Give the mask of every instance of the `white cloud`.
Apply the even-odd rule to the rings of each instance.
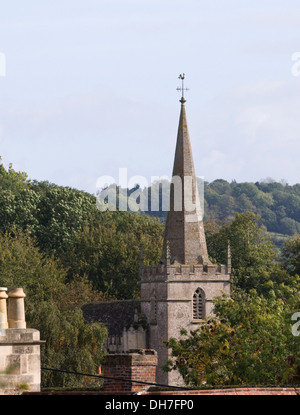
[[[292,79],[288,82],[278,82],[262,81],[241,86],[231,91],[225,96],[216,97],[212,105],[207,110],[211,117],[202,116],[206,121],[203,132],[203,141],[198,141],[194,152],[199,164],[205,168],[204,175],[212,180],[217,178],[234,179],[241,181],[259,180],[263,177],[271,176],[277,179],[286,178],[288,182],[293,183],[299,182],[299,173],[298,162],[300,151],[300,118],[297,114],[300,106],[300,83]],[[201,132],[201,123],[197,126]]]

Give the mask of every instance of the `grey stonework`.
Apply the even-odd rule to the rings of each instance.
[[[193,319],[193,298],[194,294],[199,287],[205,295],[204,307],[206,316],[213,316],[213,299],[224,294],[230,295],[230,277],[225,266],[210,265],[206,267],[199,265],[195,265],[191,267],[186,265],[176,266],[163,266],[157,267],[146,267],[141,272],[141,310],[147,317],[149,324],[149,347],[156,350],[158,354],[157,382],[176,386],[178,383],[178,374],[172,373],[166,373],[161,370],[161,366],[168,360],[168,350],[162,343],[172,337],[179,337],[180,329],[184,328],[188,330],[194,329],[201,321]],[[155,307],[156,319],[153,318],[153,307]]]
[[[40,391],[41,377],[40,350],[40,346],[43,342],[40,339],[40,331],[32,329],[7,329],[1,330],[0,341],[0,395],[11,395],[22,394],[24,390],[29,391],[36,392]]]
[[[166,259],[166,245],[169,244],[171,262],[175,261],[182,264],[205,264],[210,263],[207,251],[203,222],[203,209],[200,203],[190,141],[185,108],[184,101],[182,101],[179,123],[172,178],[179,177],[182,183],[181,192],[181,196],[178,201],[178,193],[176,198],[177,203],[174,202],[174,186],[171,186],[170,197],[170,207],[167,218],[164,241],[162,260]],[[193,211],[189,208],[194,205]]]

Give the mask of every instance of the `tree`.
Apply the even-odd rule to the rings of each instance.
[[[291,315],[294,311],[280,299],[272,297],[266,298],[261,297],[253,290],[248,294],[240,290],[235,292],[235,299],[224,298],[216,299],[215,304],[216,317],[205,322],[197,329],[188,334],[186,330],[181,330],[181,339],[169,339],[167,345],[171,350],[172,359],[167,362],[164,369],[168,371],[177,369],[182,376],[186,385],[198,387],[205,385],[210,386],[231,385],[262,385],[297,384],[300,379],[300,337],[293,336]],[[298,304],[300,298],[297,293]]]
[[[62,262],[69,270],[70,278],[75,272],[82,276],[86,275],[96,289],[104,293],[106,297],[112,297],[120,299],[129,299],[139,296],[139,273],[141,248],[144,254],[145,265],[158,264],[161,258],[163,235],[163,226],[154,218],[123,212],[102,212],[98,222],[92,225],[87,222],[83,229],[74,233],[74,244],[61,255]]]
[[[237,198],[237,204],[239,212],[250,211],[255,212],[256,208],[255,207],[252,203],[248,196],[245,195],[247,194],[241,193]]]
[[[287,217],[280,219],[280,225],[279,229],[282,234],[289,235],[291,236],[300,231],[300,223],[288,217]]]
[[[235,185],[233,191],[233,195],[238,197],[242,195],[243,194],[249,198],[252,199],[259,193],[259,191],[256,185],[252,183],[248,183],[246,182],[244,183],[240,183]]]
[[[254,288],[261,292],[264,285],[270,280],[270,271],[273,266],[276,255],[273,244],[267,236],[266,232],[260,222],[260,217],[251,212],[244,212],[246,213],[237,214],[231,224],[219,228],[215,233],[211,233],[207,235],[208,250],[211,256],[219,263],[226,263],[228,242],[230,244],[232,257],[232,278],[236,287],[244,289],[248,291]]]
[[[36,207],[36,218],[39,224],[31,229],[32,234],[37,240],[41,249],[45,252],[50,253],[55,251],[58,256],[73,244],[73,239],[74,231],[81,229],[88,219],[91,223],[100,213],[97,209],[95,197],[85,192],[72,188],[59,186],[45,182],[33,182],[34,191],[39,195],[39,202]]]
[[[237,215],[230,225],[222,226],[211,223],[206,230],[209,252],[220,262],[225,263],[228,240],[231,244],[232,258],[232,271],[231,298],[223,297],[214,300],[215,316],[206,320],[196,329],[188,333],[183,327],[180,338],[171,338],[165,343],[171,351],[171,359],[165,363],[165,370],[178,370],[188,386],[245,385],[261,385],[298,384],[300,380],[300,336],[295,336],[292,330],[293,322],[292,317],[296,311],[300,310],[300,278],[297,273],[300,248],[300,238],[296,237],[287,241],[284,246],[282,259],[283,269],[276,260],[274,249],[258,216],[250,212]]]
[[[39,196],[31,187],[30,181],[28,179],[26,173],[17,172],[10,166],[7,171],[1,163],[0,165],[0,230],[7,231],[11,226],[15,225],[24,229],[36,226],[38,222],[36,216],[36,206],[39,200]]]
[[[37,240],[40,248],[47,253],[52,253],[55,251],[57,256],[72,244],[73,231],[81,229],[87,220],[92,221],[100,213],[97,208],[95,196],[79,190],[67,187],[59,186],[46,182],[31,181],[27,177],[26,173],[17,172],[10,166],[7,171],[1,163],[0,166],[0,231],[9,231],[11,227],[16,226],[24,230],[28,230],[33,237]]]
[[[211,183],[210,183],[209,187],[214,190],[219,194],[231,194],[231,188],[230,183],[223,179],[218,179],[216,180],[215,180]]]
[[[42,351],[42,366],[58,369],[81,371],[88,373],[95,373],[101,361],[103,353],[102,348],[107,336],[107,329],[99,323],[93,325],[85,324],[80,306],[85,302],[99,299],[99,295],[93,291],[86,279],[77,277],[70,283],[66,283],[67,272],[54,257],[50,257],[40,252],[36,243],[29,234],[15,228],[11,231],[0,235],[0,284],[11,288],[23,286],[26,296],[25,300],[27,325],[40,331],[42,339],[47,341]],[[42,381],[43,386],[54,386],[79,385],[83,383],[81,379],[60,374],[52,375],[47,372],[43,372]]]
[[[37,304],[34,316],[31,321],[32,325],[40,330],[41,338],[47,340],[42,350],[42,366],[49,368],[60,369],[90,374],[96,374],[103,357],[103,352],[102,348],[107,337],[107,331],[106,327],[98,323],[87,324],[84,320],[81,309],[77,308],[66,311],[61,311],[57,303],[49,301]],[[57,372],[47,371],[42,371],[42,387],[66,387],[101,386],[103,381],[87,377],[86,378]]]
[[[300,277],[300,234],[296,234],[293,238],[289,238],[283,245],[281,249],[281,256],[280,260],[283,267],[290,275],[298,274]]]

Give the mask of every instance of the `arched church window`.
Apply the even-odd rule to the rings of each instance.
[[[200,288],[198,288],[195,292],[193,296],[193,319],[197,320],[199,319],[203,319],[205,316],[205,296],[204,291]]]

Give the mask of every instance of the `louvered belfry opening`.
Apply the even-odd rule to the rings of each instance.
[[[193,296],[193,318],[194,320],[203,319],[205,316],[205,303],[204,292],[199,287],[195,292]]]

